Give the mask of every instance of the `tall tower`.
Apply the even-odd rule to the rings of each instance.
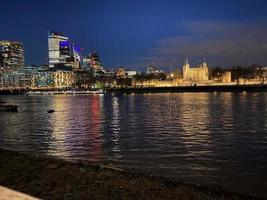
[[[184,61],[183,70],[183,80],[188,80],[189,78],[190,69],[190,65],[188,61],[188,59],[186,59],[185,63]]]
[[[204,68],[208,68],[208,65],[206,61],[206,58],[203,59],[202,67]]]
[[[81,48],[75,44],[73,44],[72,54],[73,58],[73,68],[76,69],[80,69],[83,63],[81,62],[83,61],[82,56],[82,48]]]
[[[67,60],[70,59],[71,53],[71,45],[68,37],[63,36],[63,33],[55,32],[49,32],[48,39],[48,48],[49,66],[50,68],[54,67],[56,64],[60,64],[60,63],[64,64],[67,63]]]
[[[209,72],[208,65],[206,61],[206,58],[204,58],[202,65],[203,71],[202,75],[202,79],[206,81],[209,80]]]

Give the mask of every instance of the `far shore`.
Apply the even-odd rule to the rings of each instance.
[[[267,91],[267,85],[198,85],[200,86],[197,85],[193,86],[186,86],[166,87],[146,87],[126,88],[112,88],[107,90],[108,92],[117,93],[124,93],[128,94],[133,93],[174,93],[195,92],[245,92],[258,92]]]
[[[62,89],[64,88],[58,89],[5,89],[1,89],[0,91],[0,95],[23,95],[28,93],[29,91],[34,92],[51,92],[55,91],[64,93],[70,91],[68,92],[75,91],[76,95],[80,92],[87,91],[94,91],[97,93],[123,93],[127,94],[136,93],[170,93],[199,92],[266,92],[267,90],[267,84],[256,84],[254,85],[198,85],[186,86],[164,87],[126,87],[114,88],[92,89]],[[99,91],[105,91],[103,92],[97,92]]]
[[[47,199],[137,199],[156,199],[203,200],[212,199],[225,200],[237,200],[242,199],[247,200],[260,199],[253,196],[248,196],[227,191],[219,187],[212,188],[180,182],[171,179],[145,174],[115,168],[115,167],[95,165],[91,163],[72,163],[52,157],[46,157],[34,155],[15,152],[7,150],[0,150],[0,185],[31,195],[38,198]]]

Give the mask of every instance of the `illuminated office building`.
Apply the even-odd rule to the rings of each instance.
[[[14,71],[21,70],[24,66],[24,48],[22,43],[21,42],[13,41],[0,41],[0,70],[3,71]]]
[[[50,68],[54,67],[58,64],[66,64],[70,62],[71,60],[71,45],[68,37],[63,36],[63,33],[54,32],[50,32],[48,36],[48,50],[49,62],[49,66]]]

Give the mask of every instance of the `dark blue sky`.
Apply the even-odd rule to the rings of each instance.
[[[1,1],[0,18],[1,16],[0,40],[8,39],[21,41],[25,44],[26,64],[43,64],[47,58],[47,31],[50,30],[63,32],[84,49],[84,55],[96,49],[105,67],[110,68],[124,65],[130,68],[139,69],[149,64],[153,63],[161,68],[173,69],[181,66],[184,59],[189,58],[194,65],[205,56],[211,65],[231,66],[236,64],[249,65],[255,63],[267,65],[267,1],[261,0],[203,0],[149,1],[142,0],[128,1],[99,0],[95,1],[85,0],[68,1],[64,0],[47,0],[43,1],[29,0]]]

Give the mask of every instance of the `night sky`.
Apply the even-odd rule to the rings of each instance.
[[[0,7],[1,24],[0,29],[0,40],[19,40],[25,44],[26,64],[42,64],[47,62],[47,30],[63,32],[74,42],[84,48],[84,55],[96,50],[106,68],[113,68],[123,65],[129,68],[141,70],[148,64],[154,64],[162,69],[171,69],[180,68],[186,58],[190,60],[192,64],[196,64],[205,56],[210,65],[227,67],[240,64],[245,65],[258,64],[267,65],[267,1],[263,0],[200,0],[152,1],[134,0],[130,1],[124,0],[120,1],[106,0],[78,0],[74,1],[60,0],[45,0],[41,1],[31,0],[14,0],[7,1],[1,0]]]

